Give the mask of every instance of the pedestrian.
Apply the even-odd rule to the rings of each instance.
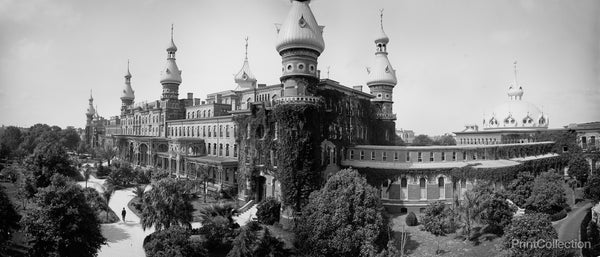
[[[124,207],[123,207],[122,211],[121,215],[122,213],[122,219],[124,223],[125,221],[126,211]]]

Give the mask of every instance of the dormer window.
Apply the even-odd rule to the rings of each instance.
[[[509,124],[513,124],[515,123],[515,119],[513,118],[511,117],[513,116],[511,116],[507,117],[504,121],[505,126],[506,125]]]
[[[528,116],[523,119],[523,124],[531,124],[533,123],[533,119],[530,117]]]
[[[546,119],[543,117],[542,116],[539,120],[539,124],[542,125],[546,123]]]

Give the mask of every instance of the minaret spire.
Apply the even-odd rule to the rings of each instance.
[[[514,64],[514,72],[515,86],[517,86],[518,85],[517,80],[517,61],[515,60],[513,64]]]
[[[245,41],[245,60],[249,59],[248,58],[248,36],[246,36]]]
[[[382,9],[384,8],[380,9],[380,25],[382,31],[383,29],[383,13],[384,9]]]

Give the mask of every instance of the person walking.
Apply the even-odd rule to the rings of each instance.
[[[126,211],[124,207],[123,208],[121,213],[122,215],[122,219],[124,223],[125,221]]]

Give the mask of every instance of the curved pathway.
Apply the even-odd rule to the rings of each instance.
[[[133,187],[121,190],[116,190],[113,195],[109,203],[109,207],[120,216],[122,208],[125,207],[127,212],[125,221],[120,221],[116,223],[102,225],[102,233],[107,239],[107,244],[102,246],[98,254],[99,257],[125,256],[130,257],[145,256],[143,248],[143,241],[145,237],[154,231],[153,227],[142,231],[139,217],[138,217],[127,207],[127,203],[134,198]]]
[[[572,211],[568,213],[568,216],[563,219],[558,221],[553,224],[558,233],[559,240],[564,242],[574,240],[579,240],[579,234],[580,226],[587,212],[592,207],[592,203],[588,200],[578,203],[573,207]]]

